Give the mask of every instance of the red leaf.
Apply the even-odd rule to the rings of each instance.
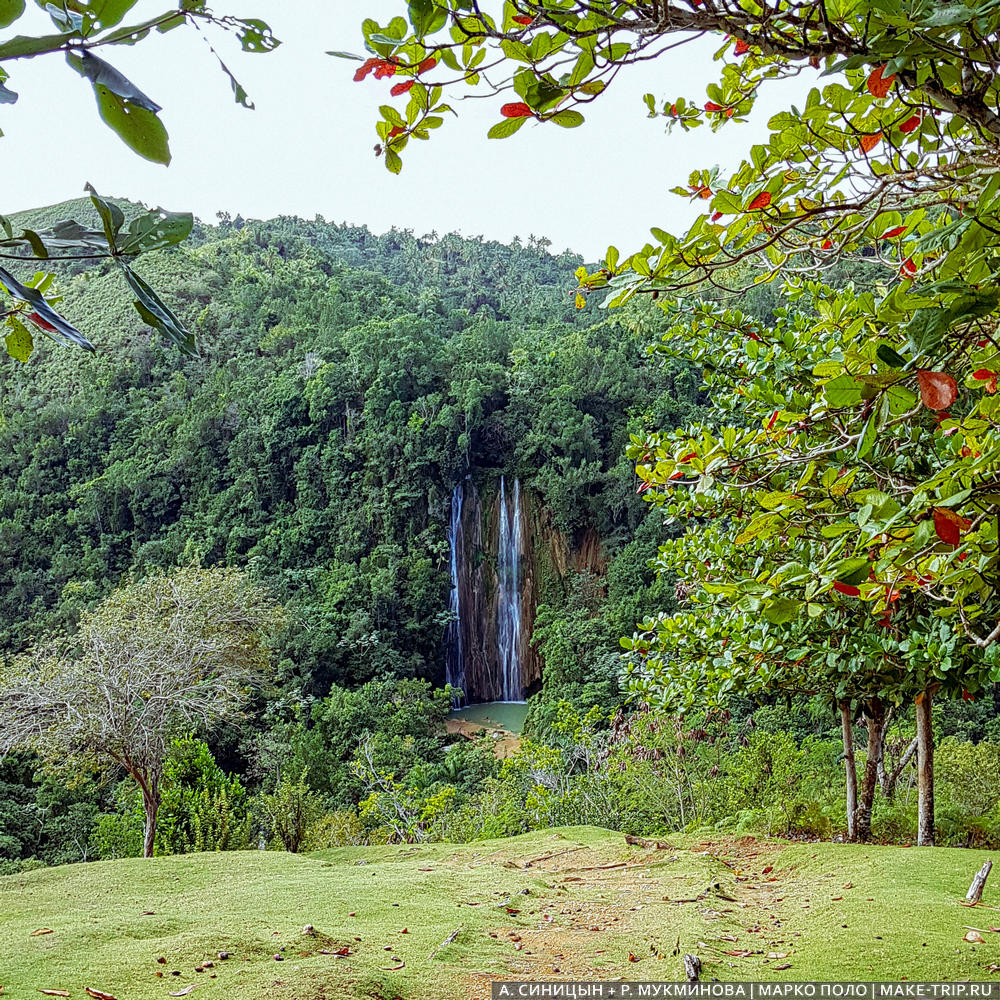
[[[375,68],[375,78],[380,79],[394,75],[398,69],[395,63],[383,60],[378,63]]]
[[[355,82],[359,82],[365,79],[368,75],[380,62],[379,58],[369,58],[357,69],[353,77]]]
[[[939,411],[944,410],[956,400],[958,393],[957,383],[953,377],[945,373],[926,370],[918,370],[917,377],[921,399],[924,405],[930,409]]]
[[[734,50],[734,55],[739,56],[749,51],[750,47],[746,41],[739,39],[736,43]]]
[[[501,107],[501,115],[506,118],[514,118],[533,117],[535,112],[525,103],[517,102],[519,103],[510,103],[506,104]]]
[[[678,461],[681,463],[685,463],[696,457],[697,457],[697,453],[693,451],[681,457]]]
[[[397,84],[392,87],[390,91],[391,96],[398,96],[407,92],[413,87],[415,80],[409,80]]]
[[[775,410],[769,420],[767,426],[767,430],[772,429],[777,420],[779,414],[779,410]]]
[[[387,139],[390,139],[402,134],[405,130],[399,126],[395,126],[387,133]]]
[[[709,101],[704,106],[704,111],[717,112],[723,110],[721,106],[713,102]]]
[[[833,584],[833,589],[847,596],[851,596],[856,597],[860,596],[860,591],[858,587],[842,583],[836,580]]]
[[[997,378],[997,374],[990,370],[984,369],[978,369],[973,374],[973,378],[977,380],[983,380],[985,381],[992,380]]]
[[[437,64],[437,59],[434,57],[428,57],[419,63],[417,67],[417,72],[420,73],[426,72],[434,68]]]
[[[868,153],[878,145],[882,138],[882,132],[862,136],[859,145],[863,152]]]
[[[531,25],[534,19],[531,15],[518,15],[511,18],[516,23],[526,26]]]
[[[821,248],[825,250],[831,249],[833,245],[831,239],[826,239],[823,243]]]
[[[26,316],[29,320],[42,329],[51,332],[55,332],[56,328],[51,324],[45,320],[36,312],[31,312]]]
[[[684,473],[680,469],[672,474],[669,478],[671,480],[675,480],[683,477]]]
[[[921,123],[922,119],[922,115],[918,113],[912,116],[899,126],[901,132],[908,134],[914,131]]]
[[[901,276],[912,275],[916,273],[917,268],[912,258],[907,258],[900,267],[900,272]]]
[[[712,215],[711,220],[712,222],[716,222],[723,217],[723,213],[721,211],[717,211]]]
[[[962,701],[975,701],[974,696],[969,693],[966,689],[963,689],[962,694]]]
[[[955,547],[960,544],[962,532],[971,529],[971,521],[947,508],[935,507],[933,511],[933,518],[935,530],[940,540]]]
[[[772,198],[771,194],[767,191],[762,191],[751,201],[747,207],[747,211],[754,211],[761,210],[767,207],[771,204]]]
[[[882,234],[881,239],[893,239],[905,233],[907,226],[898,226],[889,230]]]
[[[867,80],[867,88],[872,95],[877,98],[885,98],[888,94],[895,78],[894,74],[884,79],[882,75],[887,65],[883,65],[875,68],[870,74]]]
[[[754,341],[761,342],[761,339],[755,332],[751,331],[748,335],[749,339]]]

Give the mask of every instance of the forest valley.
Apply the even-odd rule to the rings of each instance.
[[[143,274],[197,338],[201,357],[184,357],[143,324],[112,265],[53,264],[59,312],[80,329],[100,332],[100,350],[86,355],[39,341],[27,363],[6,365],[0,402],[0,624],[7,759],[0,766],[0,874],[97,859],[264,847],[295,852],[363,844],[480,840],[585,823],[645,836],[684,830],[909,843],[918,835],[918,787],[926,794],[933,745],[933,817],[939,845],[1000,846],[1000,716],[990,651],[970,655],[947,620],[926,616],[910,594],[894,597],[880,621],[858,607],[870,562],[832,562],[825,601],[791,608],[736,600],[726,573],[760,577],[764,559],[814,542],[791,533],[745,537],[749,513],[731,506],[720,519],[696,508],[707,488],[674,494],[675,464],[662,465],[653,491],[650,455],[676,427],[721,434],[724,420],[755,432],[719,374],[726,362],[664,349],[671,316],[645,297],[606,314],[575,302],[583,261],[536,238],[513,244],[283,218],[262,222],[221,216],[217,225],[198,223],[184,246],[145,258]],[[698,308],[746,331],[726,347],[751,364],[761,342],[800,321],[770,283],[738,297],[707,290]],[[112,689],[146,714],[141,748],[96,736],[98,719],[51,740],[36,715]],[[464,701],[528,700],[523,733],[502,744],[474,725],[457,732],[449,713]],[[193,652],[182,680],[163,681],[155,650],[208,650],[226,669],[207,690]],[[70,216],[99,226],[95,200],[35,211],[15,223],[41,231]],[[862,253],[827,277],[855,302],[878,276]],[[856,521],[891,520],[895,500],[871,490],[852,494]],[[843,498],[847,483],[813,463],[812,474]],[[958,684],[928,680],[914,664],[929,659]]]

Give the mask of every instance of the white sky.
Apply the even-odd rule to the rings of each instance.
[[[705,85],[714,75],[710,46],[700,42],[619,76],[612,90],[588,109],[586,125],[574,130],[528,124],[510,140],[488,140],[484,133],[498,118],[499,99],[464,101],[429,143],[410,142],[400,177],[391,176],[373,153],[378,104],[387,102],[392,80],[353,82],[354,63],[324,55],[328,49],[362,52],[360,22],[367,15],[386,23],[391,15],[405,12],[405,0],[374,0],[359,4],[338,0],[218,0],[215,11],[265,19],[284,44],[267,55],[243,54],[231,36],[212,40],[257,107],[252,113],[234,104],[229,84],[201,38],[187,27],[128,46],[105,49],[100,53],[164,108],[161,117],[170,133],[173,163],[165,168],[137,158],[99,119],[91,86],[55,55],[7,64],[12,77],[6,85],[21,95],[16,106],[0,105],[1,150],[4,164],[0,212],[9,213],[80,196],[87,180],[101,192],[195,214],[211,222],[220,209],[252,219],[287,214],[364,224],[379,233],[394,225],[421,233],[454,231],[504,240],[535,233],[552,239],[554,251],[568,247],[593,260],[611,243],[630,251],[649,239],[649,225],[678,230],[694,212],[689,203],[668,192],[695,168],[736,165],[740,152],[763,136],[763,121],[777,108],[775,93],[762,103],[754,124],[666,135],[662,120],[647,119],[641,95],[703,97]],[[36,11],[0,34],[52,31],[48,18]],[[168,8],[170,3],[142,1],[132,14],[149,15]]]

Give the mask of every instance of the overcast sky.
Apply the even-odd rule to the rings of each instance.
[[[589,108],[587,124],[575,130],[529,124],[510,140],[486,140],[485,132],[498,118],[499,99],[464,101],[429,143],[409,143],[401,176],[391,176],[374,156],[376,107],[387,100],[391,80],[352,82],[355,64],[323,54],[329,48],[361,52],[360,20],[369,15],[383,22],[406,9],[403,0],[353,3],[342,0],[218,0],[216,12],[261,17],[284,43],[268,55],[243,54],[230,36],[212,40],[257,105],[252,113],[234,104],[229,85],[198,33],[186,28],[101,53],[165,109],[160,115],[170,133],[173,162],[164,168],[134,156],[99,119],[91,86],[55,55],[10,64],[9,86],[22,96],[15,106],[0,105],[4,164],[0,212],[9,213],[79,196],[88,180],[101,192],[195,214],[211,222],[219,210],[259,219],[283,213],[363,224],[380,233],[394,225],[422,233],[454,231],[504,240],[536,234],[595,259],[611,243],[633,250],[649,238],[649,226],[677,229],[692,215],[687,202],[668,192],[697,167],[734,166],[739,152],[763,134],[763,123],[776,106],[772,96],[754,124],[732,127],[715,136],[705,128],[666,135],[662,120],[647,119],[641,95],[700,97],[713,74],[712,48],[701,42],[621,75],[607,95]],[[46,16],[36,12],[3,33],[52,30]],[[170,4],[142,2],[135,12],[152,15]]]

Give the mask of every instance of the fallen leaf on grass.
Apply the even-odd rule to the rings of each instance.
[[[394,966],[384,967],[378,967],[383,971],[396,971],[400,970],[405,967],[405,961],[403,961],[398,964]]]
[[[984,943],[985,940],[982,934],[974,930],[969,930],[965,935],[963,939],[964,941],[975,944]]]
[[[44,995],[63,997],[68,997],[71,995],[69,991],[64,990],[46,989],[41,989],[37,991]]]
[[[791,963],[787,963],[782,965],[774,967],[774,971],[783,971],[791,968]]]
[[[789,953],[787,952],[770,952],[766,955],[768,959],[780,959],[788,957]]]
[[[50,928],[43,927],[35,930],[31,932],[29,936],[38,936],[50,934],[55,932]]]
[[[111,994],[87,986],[84,991],[95,1000],[116,1000],[116,998]]]

